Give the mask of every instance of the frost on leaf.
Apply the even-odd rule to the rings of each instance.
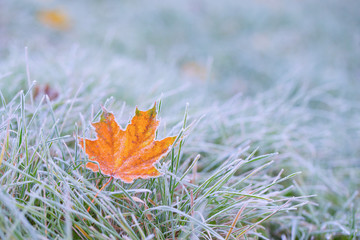
[[[168,153],[177,136],[170,137],[160,140],[155,140],[155,133],[160,121],[156,119],[156,103],[153,108],[146,111],[141,111],[136,108],[135,115],[124,131],[115,120],[114,115],[104,109],[100,121],[92,124],[97,134],[97,138],[93,140],[89,139],[79,138],[80,145],[86,153],[91,161],[99,163],[87,162],[86,167],[97,173],[100,166],[101,173],[121,180],[127,183],[132,183],[134,179],[155,177],[162,174],[153,165]]]

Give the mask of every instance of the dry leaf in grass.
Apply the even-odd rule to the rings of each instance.
[[[92,203],[97,196],[111,181],[114,178],[120,179],[128,184],[139,178],[145,179],[162,175],[155,167],[154,164],[168,153],[177,136],[170,137],[160,140],[155,140],[155,134],[160,121],[156,119],[156,103],[154,107],[146,111],[141,111],[136,108],[135,115],[124,131],[117,123],[113,114],[104,109],[100,121],[92,124],[97,134],[97,138],[93,140],[79,137],[80,144],[82,148],[86,153],[91,161],[97,162],[97,164],[92,162],[87,162],[86,167],[95,172],[101,171],[104,174],[110,176],[110,178],[93,198]],[[89,206],[87,211],[91,210]]]
[[[52,101],[58,98],[59,94],[59,93],[54,87],[50,86],[50,84],[46,83],[48,84],[42,85],[37,85],[34,87],[33,94],[34,99],[41,98],[45,95],[47,95],[48,96],[50,101]]]
[[[204,81],[209,77],[209,73],[207,68],[205,65],[199,64],[201,63],[190,61],[192,62],[185,62],[181,67],[182,74],[187,78]]]
[[[39,21],[43,24],[54,29],[59,30],[68,30],[70,27],[70,19],[66,12],[60,9],[53,9],[51,10],[43,10],[38,12],[37,16]]]
[[[168,153],[172,144],[173,144],[177,136],[168,137],[161,140],[155,140],[155,133],[160,122],[156,118],[156,103],[154,107],[146,111],[141,111],[136,108],[135,115],[124,131],[116,122],[113,114],[104,109],[100,121],[92,124],[97,134],[97,139],[87,139],[79,138],[80,145],[89,157],[92,162],[87,162],[86,167],[97,173],[100,167],[101,173],[123,181],[127,183],[131,183],[138,178],[146,179],[152,177],[156,177],[162,174],[153,165]]]

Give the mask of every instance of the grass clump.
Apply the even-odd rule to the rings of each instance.
[[[188,137],[181,140],[169,156],[160,163],[159,168],[165,175],[156,179],[147,180],[137,180],[132,184],[124,184],[120,181],[114,181],[100,194],[92,205],[91,200],[108,178],[85,169],[86,156],[80,150],[72,133],[87,130],[89,126],[72,113],[82,105],[74,103],[76,99],[62,106],[61,99],[54,102],[44,96],[41,100],[30,103],[30,91],[18,93],[8,104],[3,98],[3,105],[1,109],[2,121],[1,125],[3,133],[1,139],[4,151],[1,168],[1,194],[0,235],[2,239],[48,239],[164,239],[173,238],[230,239],[242,236],[269,236],[267,230],[261,227],[263,222],[275,214],[281,215],[305,203],[301,199],[283,196],[291,188],[284,188],[280,183],[292,178],[297,174],[292,174],[283,177],[281,170],[277,176],[266,175],[266,171],[272,163],[273,154],[256,156],[256,151],[249,153],[249,147],[245,142],[236,153],[220,161],[185,151]],[[172,131],[180,131],[190,135],[194,124],[187,125],[186,118],[184,122],[174,126]],[[212,161],[217,161],[215,168],[198,171],[199,166],[208,164]],[[64,122],[73,127],[63,127]],[[84,115],[88,117],[88,112],[83,109]],[[88,206],[92,206],[90,212],[86,211]],[[58,116],[70,116],[65,119]],[[257,161],[258,166],[253,165]]]

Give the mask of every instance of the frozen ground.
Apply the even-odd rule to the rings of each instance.
[[[280,183],[270,192],[261,192],[264,198],[274,198],[280,202],[292,197],[309,196],[298,202],[301,206],[278,212],[247,232],[248,237],[262,236],[266,238],[307,239],[313,237],[346,239],[359,237],[360,221],[360,94],[360,16],[358,12],[360,5],[357,1],[265,1],[259,0],[248,3],[233,0],[217,1],[86,1],[67,2],[38,0],[34,1],[0,1],[0,87],[3,101],[1,131],[1,145],[7,138],[9,122],[13,121],[13,143],[18,145],[22,121],[33,122],[30,126],[24,125],[29,146],[39,144],[48,134],[50,139],[62,138],[73,154],[78,155],[72,136],[75,131],[84,132],[92,118],[104,104],[118,114],[119,122],[125,125],[137,104],[143,110],[156,101],[162,100],[161,117],[165,121],[159,135],[164,136],[180,130],[187,102],[189,122],[200,120],[191,131],[179,154],[184,167],[191,156],[202,155],[197,164],[199,184],[230,159],[245,158],[257,147],[255,156],[279,152],[270,158],[275,162],[262,170],[261,175],[247,182],[249,188],[259,189],[261,184],[271,184],[283,168],[282,177],[302,171],[291,179]],[[36,211],[37,204],[31,205],[25,193],[29,179],[18,180],[23,173],[5,174],[10,167],[4,164],[0,178],[2,198],[15,203],[2,209],[13,209],[0,216],[0,232],[4,230],[12,217],[24,210],[21,204],[29,203],[29,215]],[[65,232],[57,232],[57,225],[51,223],[51,217],[38,217],[39,224],[33,219],[20,218],[17,223],[34,225],[24,230],[14,227],[14,235],[8,235],[18,239],[25,232],[46,236],[46,225],[49,238],[75,236],[69,229],[77,225],[86,232],[92,232],[92,227],[64,214]],[[269,205],[249,201],[248,211],[238,227],[249,226],[264,218],[281,204]],[[39,12],[58,8],[68,16],[69,26],[60,30],[39,21]],[[60,95],[57,99],[40,105],[41,95],[32,102],[30,92],[24,97],[18,91],[47,84]],[[187,222],[207,231],[215,238],[219,238],[213,231],[225,238],[228,231],[220,226],[232,224],[224,220],[199,223],[185,216]],[[241,167],[234,175],[235,180],[266,164],[257,162]],[[216,208],[216,200],[223,204],[222,193],[234,186],[230,183],[217,191],[221,200],[210,199],[207,206],[219,214],[223,211]],[[9,147],[8,162],[15,161],[25,149]],[[109,231],[98,222],[96,229],[110,239],[116,231]],[[227,203],[234,216],[242,205]],[[166,223],[157,227],[162,230],[169,223],[176,225],[175,220],[166,219]],[[207,215],[207,208],[199,203],[198,212]],[[200,229],[197,237],[207,239]],[[56,208],[57,204],[49,203],[46,208]],[[69,176],[60,169],[56,171],[62,176]],[[77,190],[89,195],[85,187]],[[163,202],[160,210],[168,211]],[[154,233],[154,237],[160,239],[161,234]],[[58,151],[64,148],[59,142]],[[56,138],[53,128],[58,128]]]

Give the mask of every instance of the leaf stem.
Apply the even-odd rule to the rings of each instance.
[[[110,183],[113,178],[113,176],[110,177],[110,178],[102,187],[97,193],[94,197],[92,201],[90,202],[93,203],[94,203],[95,199],[102,190]],[[87,210],[87,212],[89,212],[91,208],[91,206],[89,206]]]

